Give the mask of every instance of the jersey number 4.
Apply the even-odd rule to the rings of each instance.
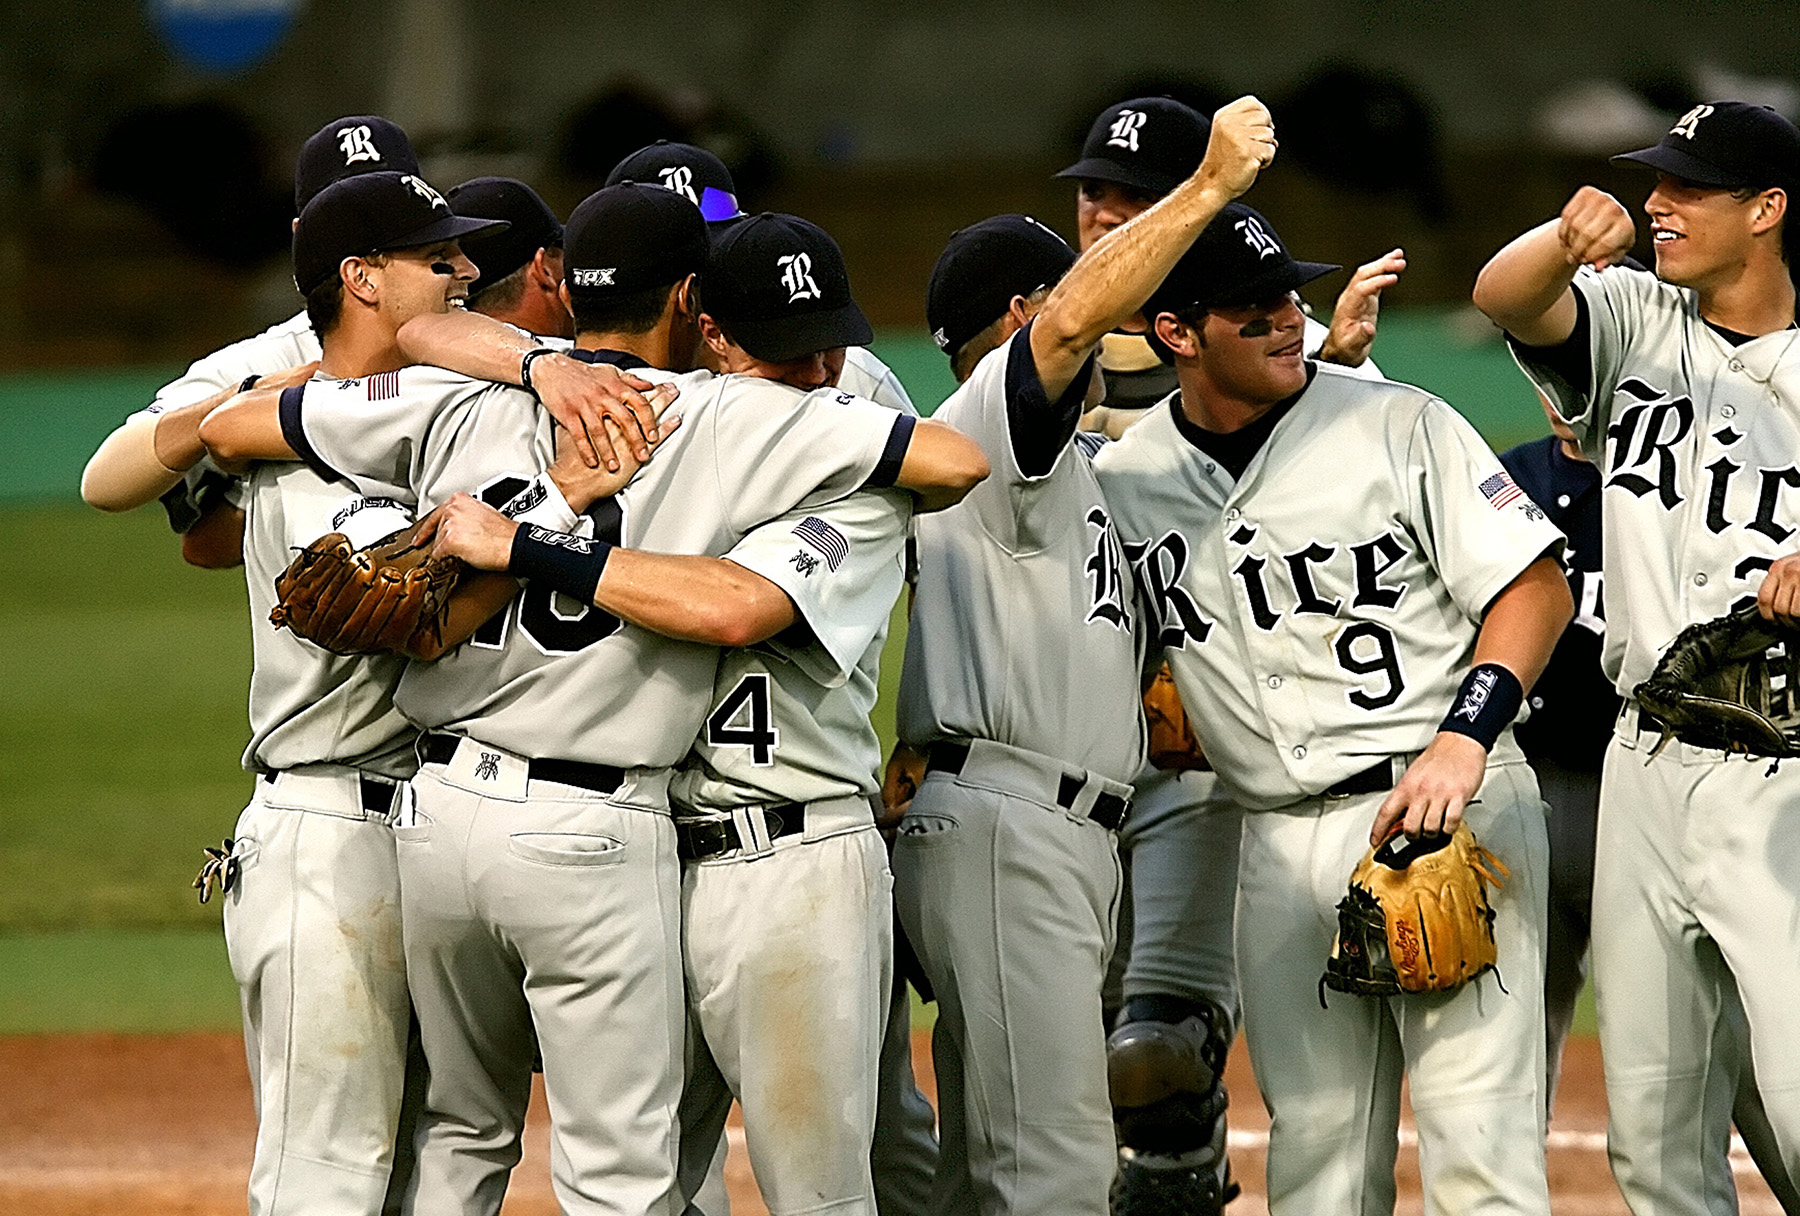
[[[719,704],[706,720],[706,741],[710,747],[747,747],[752,766],[765,767],[774,764],[774,753],[779,744],[779,734],[773,725],[770,692],[770,676],[766,673],[751,673],[743,676],[737,685]]]
[[[617,632],[621,625],[619,618],[592,605],[582,605],[549,588],[528,583],[511,605],[482,625],[470,639],[471,646],[502,649],[510,620],[516,616],[519,629],[538,650],[548,655],[573,654]],[[595,523],[595,536],[614,544],[620,543],[620,514],[615,500],[602,498],[585,512]],[[475,496],[496,509],[503,507],[529,484],[524,478],[503,477],[480,489]]]

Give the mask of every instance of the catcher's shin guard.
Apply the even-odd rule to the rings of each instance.
[[[1174,998],[1138,998],[1128,1002],[1120,1024],[1108,1039],[1109,1086],[1121,1149],[1120,1167],[1112,1193],[1113,1216],[1214,1216],[1237,1192],[1226,1157],[1226,1093],[1221,1076],[1232,1036],[1230,1018],[1223,1008],[1209,1001],[1185,1001]]]

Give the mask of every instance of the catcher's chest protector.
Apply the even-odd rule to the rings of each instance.
[[[1321,984],[1351,994],[1385,996],[1408,992],[1449,991],[1494,967],[1498,956],[1493,928],[1495,914],[1486,896],[1487,883],[1499,886],[1510,870],[1490,852],[1480,846],[1465,821],[1450,835],[1409,840],[1397,835],[1365,853],[1351,877],[1348,893],[1338,906],[1339,928]]]

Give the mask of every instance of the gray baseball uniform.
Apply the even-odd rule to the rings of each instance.
[[[1400,771],[1434,736],[1470,656],[1480,617],[1497,593],[1561,539],[1460,416],[1422,390],[1319,367],[1237,478],[1184,433],[1175,396],[1095,461],[1151,610],[1149,623],[1223,785],[1246,813],[1239,869],[1237,956],[1248,1042],[1272,1123],[1267,1181],[1272,1213],[1378,1210],[1391,1205],[1401,1069],[1409,1074],[1427,1190],[1448,1210],[1548,1211],[1542,1147],[1542,948],[1546,841],[1536,786],[1509,732],[1494,746],[1480,800],[1467,813],[1475,833],[1513,869],[1495,902],[1501,968],[1510,992],[1481,982],[1444,996],[1338,999],[1322,1010],[1316,992],[1347,877],[1363,852],[1374,813]]]
[[[726,557],[780,585],[797,607],[798,636],[724,653],[706,725],[671,791],[683,832],[721,835],[688,852],[683,885],[683,933],[690,1008],[698,1036],[682,1102],[683,1190],[691,1198],[713,1157],[733,1094],[740,1100],[751,1163],[770,1212],[876,1212],[870,1158],[877,1104],[877,1075],[892,980],[892,874],[871,814],[881,756],[870,718],[888,621],[903,584],[903,550],[912,506],[906,495],[859,493],[836,503],[790,513],[746,536]]]
[[[663,638],[529,585],[508,610],[445,659],[408,668],[397,702],[430,733],[417,780],[417,821],[398,829],[409,971],[431,1075],[413,1204],[427,1211],[497,1211],[523,1123],[535,1029],[554,1123],[554,1180],[565,1211],[663,1212],[675,1179],[674,1119],[680,1087],[684,1005],[679,957],[679,874],[666,794],[669,767],[685,754],[707,715],[719,651]],[[911,429],[889,412],[833,390],[807,394],[765,380],[642,373],[682,385],[685,424],[624,493],[588,508],[576,530],[653,551],[724,554],[750,528],[813,498],[825,502],[896,471]],[[527,394],[423,367],[368,380],[362,391],[388,409],[347,408],[345,388],[316,382],[283,398],[283,421],[295,449],[320,468],[340,469],[368,489],[415,495],[422,510],[467,489],[517,510],[548,492],[540,474],[552,455],[551,423]]]
[[[939,1211],[1104,1213],[1116,1156],[1105,1072],[1101,985],[1113,941],[1120,877],[1113,833],[1144,755],[1135,589],[1083,441],[1071,441],[1086,376],[1078,376],[1062,401],[1049,402],[1038,380],[1026,330],[986,357],[937,414],[981,443],[994,472],[959,505],[917,520],[919,577],[899,704],[900,738],[931,754],[932,764],[901,827],[895,853],[896,903],[941,1007],[934,1035],[943,1146],[935,1199]]]
[[[1131,814],[1118,836],[1125,861],[1128,895],[1109,990],[1112,1001],[1163,993],[1215,1002],[1236,1023],[1238,1007],[1233,935],[1236,869],[1242,814],[1220,787],[1216,774],[1196,771],[1166,771],[1147,765],[1135,782]],[[1110,402],[1084,416],[1083,429],[1103,430],[1115,439],[1149,414],[1149,409],[1118,408]],[[1308,316],[1302,333],[1306,351],[1317,353],[1329,334],[1325,326]],[[1371,360],[1345,373],[1368,379],[1382,379],[1378,367]],[[1193,882],[1195,873],[1208,875],[1207,882]]]
[[[253,798],[237,821],[234,852],[243,870],[223,906],[228,956],[240,989],[259,1130],[250,1183],[250,1211],[260,1213],[332,1213],[366,1216],[382,1211],[400,1111],[410,1010],[401,947],[398,872],[389,815],[399,786],[413,771],[416,730],[394,709],[390,695],[404,665],[397,657],[338,657],[267,623],[275,576],[289,564],[294,548],[359,516],[381,532],[405,519],[401,512],[362,499],[343,481],[326,481],[310,469],[289,464],[260,466],[246,479],[244,554],[252,621],[251,739],[244,765],[259,774]]]
[[[1609,1138],[1617,1181],[1634,1211],[1724,1212],[1736,1208],[1724,1148],[1744,1043],[1731,1028],[1734,1004],[1741,997],[1758,1086],[1791,1177],[1800,1163],[1800,1059],[1787,1032],[1800,985],[1800,823],[1791,812],[1800,792],[1796,770],[1674,743],[1649,759],[1660,733],[1628,698],[1679,629],[1752,601],[1763,571],[1794,547],[1793,487],[1800,486],[1800,329],[1751,338],[1719,332],[1701,319],[1694,294],[1637,270],[1579,272],[1574,283],[1582,319],[1563,352],[1514,347],[1522,366],[1570,422],[1603,477],[1605,669],[1628,702],[1604,761],[1595,858],[1592,954],[1611,1115]]]

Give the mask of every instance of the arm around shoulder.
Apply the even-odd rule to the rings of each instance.
[[[921,420],[915,425],[894,484],[913,493],[922,512],[941,510],[959,502],[991,472],[988,459],[976,441],[947,423]]]
[[[231,471],[240,471],[256,460],[295,460],[297,455],[284,436],[280,415],[281,389],[258,389],[236,395],[207,414],[199,427],[199,438],[216,463]]]

